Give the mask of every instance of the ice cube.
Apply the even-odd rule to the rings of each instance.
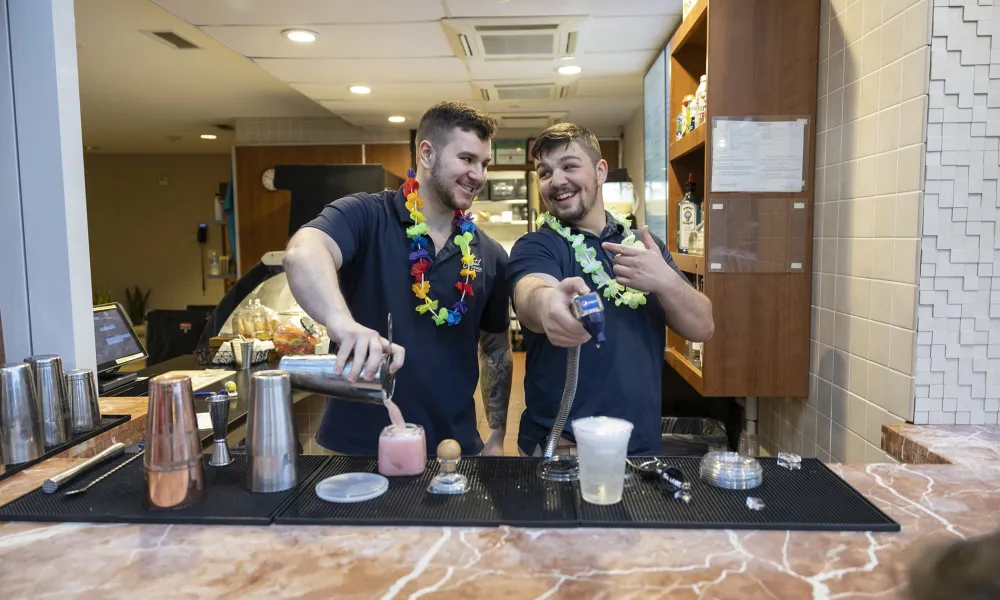
[[[790,470],[799,470],[801,467],[801,457],[796,454],[784,452],[779,452],[777,457],[779,466]]]
[[[747,497],[746,504],[749,510],[761,511],[765,508],[765,504],[763,500],[759,498],[755,497]]]

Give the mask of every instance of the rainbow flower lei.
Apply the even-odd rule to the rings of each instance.
[[[476,227],[470,216],[462,211],[455,211],[452,223],[459,232],[452,240],[462,251],[460,278],[454,287],[462,293],[459,301],[453,304],[450,309],[438,307],[438,301],[430,299],[430,282],[425,280],[425,275],[433,260],[426,248],[429,241],[429,229],[425,218],[421,212],[423,202],[418,193],[419,186],[413,169],[409,169],[403,187],[403,193],[407,200],[405,204],[415,225],[406,228],[406,235],[411,241],[411,252],[409,256],[414,283],[412,289],[416,297],[424,302],[416,307],[416,311],[421,314],[430,314],[437,327],[445,324],[452,326],[459,324],[468,309],[466,297],[474,297],[473,288],[469,281],[476,279],[476,272],[472,268],[476,259],[470,248]]]
[[[548,212],[544,212],[537,218],[536,225],[540,227],[545,224],[568,242],[574,251],[575,259],[581,266],[585,274],[588,274],[599,289],[603,288],[603,296],[607,299],[614,299],[616,306],[626,305],[635,310],[638,306],[646,304],[646,293],[621,285],[607,273],[602,264],[597,258],[596,250],[586,245],[583,234],[572,235],[570,228]],[[633,247],[643,247],[642,241],[637,241],[628,221],[625,217],[612,209],[606,208],[609,213],[628,232],[622,241],[622,245]]]

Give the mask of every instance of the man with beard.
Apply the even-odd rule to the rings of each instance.
[[[624,217],[606,212],[601,191],[609,170],[594,134],[578,125],[563,123],[548,128],[535,141],[532,154],[540,184],[540,194],[550,212],[541,217],[538,231],[522,236],[514,246],[508,267],[510,291],[524,334],[526,349],[525,410],[521,417],[518,444],[522,454],[539,455],[554,421],[563,390],[567,355],[565,348],[584,344],[591,338],[571,312],[572,298],[595,289],[603,297],[607,341],[600,343],[581,346],[578,387],[569,420],[591,416],[607,416],[625,419],[634,425],[629,445],[629,454],[659,454],[661,450],[661,377],[667,325],[690,341],[706,341],[714,332],[711,301],[693,288],[675,264],[663,242],[646,230],[633,231]],[[567,427],[558,445],[561,452],[573,452],[572,427]]]
[[[466,212],[484,187],[496,123],[490,116],[469,105],[446,101],[425,112],[417,129],[417,170],[410,172],[402,188],[376,194],[358,193],[332,202],[290,239],[284,261],[290,288],[297,301],[310,316],[327,327],[332,342],[338,344],[337,376],[349,358],[363,367],[360,376],[371,380],[384,353],[393,352],[392,370],[397,371],[394,399],[407,422],[422,426],[430,454],[444,438],[457,440],[464,454],[502,455],[512,374],[506,272],[507,255],[503,248],[474,225]],[[380,432],[389,422],[386,409],[378,406],[330,399],[315,439],[325,448],[342,453],[375,455]],[[477,429],[474,395],[478,379],[492,433],[485,447]],[[388,314],[393,316],[393,346],[385,338]],[[355,381],[360,374],[353,368],[348,377]],[[477,342],[481,355],[477,366]]]

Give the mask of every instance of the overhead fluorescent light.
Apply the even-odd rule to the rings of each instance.
[[[574,75],[578,74],[582,71],[581,67],[574,65],[566,65],[568,66],[559,67],[558,70],[559,73],[565,75]]]
[[[388,121],[392,123],[402,123],[406,121],[405,117],[401,116],[390,116],[389,118],[388,116]]]
[[[355,94],[364,95],[368,94],[372,91],[369,87],[362,85],[354,85],[349,88],[349,91]]]
[[[217,136],[213,134],[202,134],[201,133],[200,138],[206,140],[213,140],[217,139]]]
[[[301,43],[310,43],[315,42],[318,37],[317,33],[313,31],[302,29],[286,29],[281,32],[284,37],[294,42]]]
[[[459,35],[460,42],[465,53],[467,57],[472,57],[473,55],[472,49],[467,37],[464,33]]]

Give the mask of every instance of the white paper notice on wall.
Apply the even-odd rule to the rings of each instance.
[[[763,120],[735,120],[715,118],[712,125],[712,163],[711,192],[801,192],[804,188],[804,165],[805,137],[808,123],[807,119],[769,121]]]

